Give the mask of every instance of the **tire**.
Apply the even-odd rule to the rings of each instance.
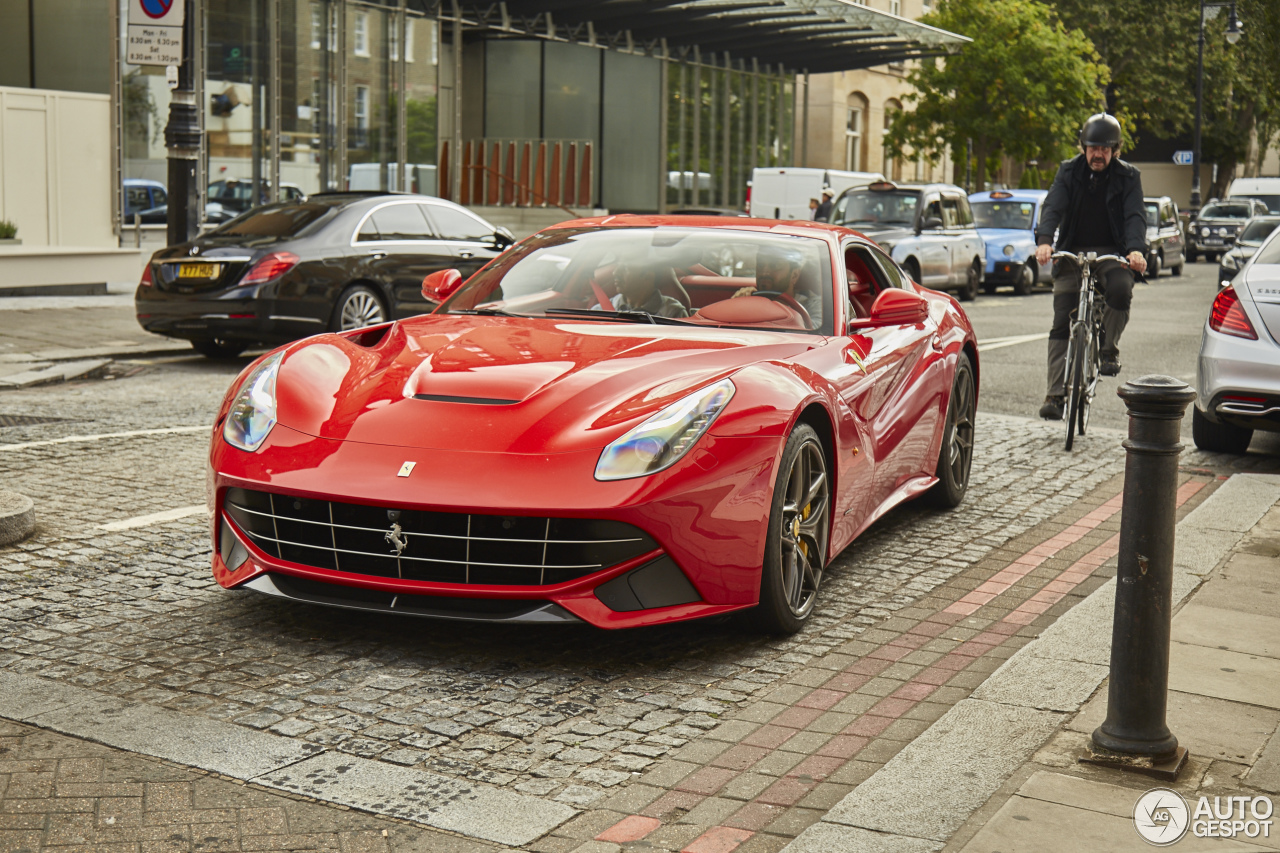
[[[1149,280],[1154,280],[1159,277],[1162,267],[1162,259],[1160,253],[1154,253],[1149,260],[1146,276]]]
[[[926,495],[930,505],[953,509],[963,501],[969,484],[974,440],[976,405],[976,386],[973,369],[968,356],[961,353],[957,362],[950,396],[948,400],[943,439],[935,472],[938,482]]]
[[[1183,270],[1185,261],[1181,262],[1174,266],[1170,267],[1171,276],[1175,277],[1179,277],[1183,274]]]
[[[1186,255],[1186,263],[1193,263],[1197,262],[1198,258],[1198,253],[1194,250],[1189,250]]]
[[[752,612],[752,620],[759,631],[772,634],[792,634],[800,630],[814,609],[826,559],[829,538],[830,488],[827,459],[820,440],[811,426],[801,423],[792,431],[782,454],[772,501],[761,574],[759,604]]]
[[[1204,257],[1205,257],[1206,262],[1213,264],[1217,263],[1219,258],[1219,254],[1210,253],[1206,253]]]
[[[335,305],[330,324],[330,331],[337,332],[350,330],[378,324],[386,321],[387,313],[379,294],[367,285],[353,285],[344,290]]]
[[[1081,412],[1082,406],[1087,409],[1088,403],[1085,399],[1085,367],[1088,356],[1088,329],[1082,325],[1075,332],[1072,337],[1068,354],[1068,372],[1064,389],[1067,396],[1065,418],[1067,426],[1065,445],[1065,451],[1072,451],[1078,424],[1087,421],[1087,411]]]
[[[1214,423],[1201,413],[1198,407],[1193,406],[1192,419],[1192,430],[1194,443],[1200,449],[1205,451],[1238,454],[1246,454],[1253,435],[1253,430],[1225,423]]]
[[[977,297],[980,281],[982,277],[981,261],[975,260],[970,266],[966,272],[966,280],[957,293],[957,297],[959,301],[972,301]]]
[[[1032,291],[1036,283],[1038,276],[1038,268],[1033,258],[1025,264],[1022,272],[1018,279],[1014,284],[1013,289],[1015,294],[1021,296],[1029,295]]]
[[[194,350],[207,358],[215,360],[222,360],[235,358],[247,348],[247,344],[219,339],[198,339],[190,342]]]

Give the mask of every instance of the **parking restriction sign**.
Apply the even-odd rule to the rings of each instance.
[[[182,26],[184,22],[185,0],[129,0],[127,53],[126,62],[137,65],[156,65],[171,66],[180,65],[182,61]]]

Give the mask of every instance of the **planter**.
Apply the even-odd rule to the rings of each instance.
[[[21,238],[0,238],[0,247],[11,246],[19,246],[23,244]]]

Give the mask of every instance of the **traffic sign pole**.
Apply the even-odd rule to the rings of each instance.
[[[173,245],[186,242],[194,236],[199,219],[196,171],[201,139],[194,89],[191,56],[191,23],[194,17],[194,0],[171,0],[171,6],[182,7],[181,15],[183,23],[182,53],[178,67],[177,87],[172,91],[168,121],[164,133],[165,143],[168,150],[168,182],[167,245]],[[163,0],[132,0],[131,7],[144,4],[159,5]]]

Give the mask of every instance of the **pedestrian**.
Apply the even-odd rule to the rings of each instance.
[[[816,220],[817,216],[817,211],[819,207],[819,200],[816,198],[811,198],[809,201],[810,216],[811,220]]]
[[[1103,262],[1095,268],[1105,289],[1100,374],[1115,377],[1121,369],[1118,344],[1129,318],[1135,273],[1145,272],[1148,245],[1140,170],[1118,158],[1122,139],[1121,125],[1113,116],[1101,113],[1088,118],[1079,135],[1081,154],[1062,162],[1043,205],[1037,232],[1036,262],[1043,265],[1050,260],[1057,231],[1057,250],[1070,252],[1127,255],[1128,268],[1115,261]],[[1053,323],[1049,334],[1047,396],[1038,414],[1046,420],[1062,420],[1065,400],[1065,374],[1071,315],[1078,304],[1081,282],[1078,268],[1070,262],[1058,262],[1053,269]]]
[[[831,188],[824,188],[822,192],[822,199],[815,211],[814,216],[814,221],[829,222],[832,209],[832,200],[834,193]]]

